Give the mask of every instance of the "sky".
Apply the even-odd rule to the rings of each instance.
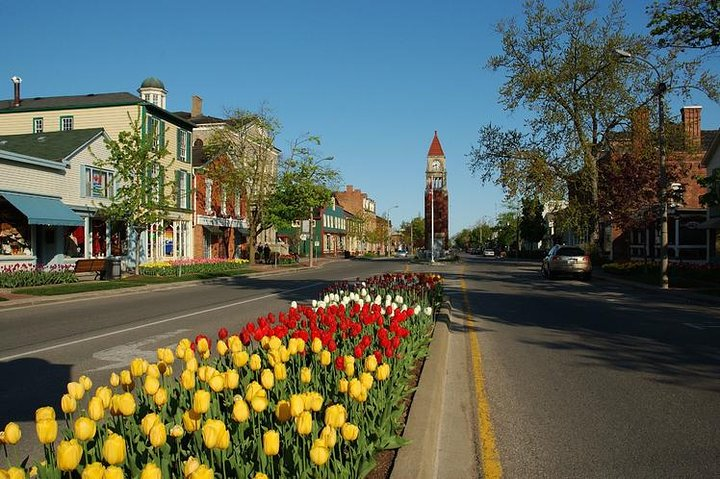
[[[349,183],[376,201],[376,214],[388,216],[395,227],[423,213],[424,178],[428,149],[436,130],[446,155],[449,193],[449,226],[451,236],[482,221],[490,222],[504,210],[502,190],[471,175],[467,157],[482,126],[491,123],[508,128],[523,128],[523,114],[504,111],[497,92],[505,77],[485,67],[489,56],[501,53],[500,38],[493,27],[501,20],[522,15],[522,1],[449,0],[445,2],[421,0],[343,2],[335,0],[217,1],[200,3],[175,0],[104,2],[81,0],[66,2],[26,0],[0,3],[4,42],[0,60],[0,98],[12,98],[11,76],[21,76],[23,98],[126,91],[134,94],[142,81],[151,76],[161,79],[167,88],[167,108],[171,111],[190,111],[192,94],[203,98],[203,114],[221,117],[234,108],[255,111],[267,105],[283,126],[276,145],[286,152],[291,141],[307,134],[320,135],[319,157],[333,156],[330,165],[342,174],[341,190]],[[700,94],[686,103],[702,105],[702,129],[720,129],[720,106]],[[624,1],[630,30],[645,34],[647,1]],[[607,0],[598,1],[599,12],[607,12]],[[678,115],[681,104],[674,104],[672,114]]]

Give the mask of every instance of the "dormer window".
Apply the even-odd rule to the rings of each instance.
[[[38,117],[33,119],[33,133],[42,133],[43,131],[43,119],[42,117]]]
[[[63,131],[68,131],[73,130],[74,123],[73,118],[72,116],[63,116],[61,117],[60,118],[60,130]]]

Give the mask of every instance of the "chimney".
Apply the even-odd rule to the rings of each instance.
[[[22,81],[21,77],[13,76],[11,79],[14,85],[14,99],[12,105],[14,107],[19,107],[21,103],[20,94],[20,85]]]
[[[191,117],[193,118],[198,117],[202,115],[202,98],[196,95],[192,95]]]
[[[696,148],[700,146],[701,138],[701,106],[686,106],[681,108],[682,120],[686,137],[686,145],[689,147],[694,147]]]

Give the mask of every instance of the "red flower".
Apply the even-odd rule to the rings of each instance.
[[[356,346],[353,351],[354,355],[355,358],[358,359],[362,358],[364,353],[363,349],[359,346]]]
[[[335,368],[340,371],[344,371],[345,367],[345,360],[344,356],[337,356],[334,363],[335,364]]]
[[[225,327],[221,327],[218,332],[218,338],[222,340],[225,340],[228,336],[228,331]]]

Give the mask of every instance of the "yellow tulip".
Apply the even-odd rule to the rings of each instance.
[[[311,346],[311,350],[315,353],[317,354],[321,352],[323,348],[322,342],[320,338],[316,337],[312,340]]]
[[[120,383],[120,378],[118,374],[114,372],[110,374],[110,377],[109,382],[112,387],[117,387]]]
[[[268,344],[268,348],[271,350],[277,350],[282,346],[282,342],[281,339],[276,336],[273,336],[269,339]]]
[[[320,354],[320,361],[322,366],[327,366],[331,364],[332,359],[330,351],[326,350],[322,350]]]
[[[103,479],[124,479],[124,474],[123,470],[119,467],[115,466],[108,466],[105,470],[103,475]]]
[[[56,419],[42,419],[36,422],[36,431],[39,442],[43,444],[50,444],[54,442],[57,438],[58,426]]]
[[[246,401],[251,401],[253,397],[254,397],[260,394],[266,394],[262,386],[256,381],[252,381],[246,388],[246,392],[245,397]]]
[[[237,422],[244,422],[248,420],[249,416],[249,408],[246,402],[242,398],[238,398],[238,399],[234,401],[232,414],[232,418]]]
[[[199,367],[197,359],[195,356],[190,356],[185,362],[185,369],[195,372],[199,369]],[[192,353],[192,350],[188,350],[189,353]]]
[[[252,371],[258,371],[262,366],[261,357],[257,354],[251,354],[249,362],[249,366]]]
[[[319,440],[315,440],[313,445],[310,451],[310,458],[313,463],[319,466],[324,465],[328,461],[330,453],[328,449],[324,446],[324,442]]]
[[[229,369],[223,373],[224,377],[224,383],[225,388],[229,390],[233,390],[237,388],[239,384],[240,377],[238,372],[234,369]]]
[[[195,388],[195,373],[189,369],[185,369],[181,374],[180,378],[180,382],[183,388],[187,390],[191,390]]]
[[[261,376],[261,383],[264,388],[269,390],[273,388],[275,379],[272,371],[268,369],[263,369]]]
[[[323,402],[324,402],[323,398],[317,391],[312,391],[306,394],[309,398],[309,409],[315,412],[319,412],[322,408]]]
[[[134,414],[136,409],[136,404],[134,396],[131,393],[127,392],[119,395],[114,395],[111,400],[111,412],[115,415],[120,415],[128,417]]]
[[[142,376],[146,372],[148,365],[147,361],[142,358],[134,358],[130,364],[130,372],[133,377],[137,377]]]
[[[366,372],[360,374],[359,378],[360,382],[366,390],[367,390],[371,389],[374,380],[372,375]]]
[[[353,377],[355,374],[355,368],[354,363],[348,362],[346,360],[344,370],[345,374],[349,377]]]
[[[56,450],[57,464],[58,468],[62,471],[72,471],[76,469],[79,463],[83,453],[82,447],[79,444],[75,438],[68,441],[61,441]]]
[[[160,468],[154,463],[148,463],[141,472],[140,479],[162,479],[162,472]]]
[[[212,377],[208,378],[208,385],[210,386],[211,390],[217,393],[223,391],[225,387],[225,378],[224,374],[218,373],[216,370]]]
[[[102,399],[96,396],[89,399],[87,409],[88,417],[93,420],[97,421],[101,420],[104,416],[105,410]]]
[[[269,479],[267,475],[263,473],[259,472],[257,472],[253,477],[252,479]]]
[[[338,381],[338,392],[343,393],[347,393],[349,384],[348,380],[345,378],[340,378]]]
[[[312,417],[309,411],[303,411],[295,420],[296,429],[298,433],[302,436],[306,436],[312,432]]]
[[[243,349],[243,345],[240,338],[236,335],[231,335],[233,336],[228,337],[227,342],[229,348],[232,353],[236,353],[242,351]]]
[[[101,399],[104,408],[107,409],[110,405],[111,400],[112,396],[112,391],[109,387],[101,386],[96,389],[95,396]]]
[[[265,455],[269,456],[273,456],[279,454],[280,442],[280,437],[278,432],[274,430],[269,430],[264,433],[263,438],[263,451]]]
[[[279,381],[285,380],[287,377],[287,371],[286,367],[284,363],[277,363],[279,364],[275,364],[273,372],[276,380]]]
[[[266,396],[262,395],[257,395],[251,399],[251,406],[253,410],[257,413],[261,413],[267,408],[268,404],[268,400]]]
[[[200,428],[201,422],[201,414],[197,413],[192,409],[185,412],[182,417],[183,425],[185,430],[190,433],[196,431]]]
[[[336,404],[326,408],[325,413],[325,424],[334,428],[340,428],[345,424],[346,420],[347,414],[346,410],[344,406],[340,404]]]
[[[75,411],[77,407],[77,403],[75,399],[72,395],[68,394],[64,394],[61,399],[61,410],[66,414],[71,414]]]
[[[233,354],[233,365],[237,368],[242,368],[248,363],[249,359],[249,354],[245,351],[239,351]]]
[[[144,381],[143,388],[146,394],[152,397],[156,393],[160,386],[160,383],[157,377],[150,376],[146,376]]]
[[[188,479],[214,479],[214,471],[208,465],[201,464],[189,477]]]
[[[220,356],[224,356],[228,351],[228,345],[222,340],[218,340],[216,344],[216,349],[218,353]]]
[[[191,456],[184,462],[183,467],[183,474],[185,478],[187,478],[200,467],[200,462],[196,458]]]
[[[162,447],[166,443],[167,437],[167,433],[166,426],[162,422],[158,420],[152,427],[149,433],[149,437],[151,445],[156,448]]]
[[[374,372],[376,369],[378,365],[377,363],[377,359],[375,355],[370,355],[365,358],[364,365],[364,367],[365,371],[370,372]]]
[[[22,432],[18,424],[14,422],[8,422],[3,431],[3,442],[9,445],[13,445],[17,444],[20,440],[22,436]]]
[[[181,438],[184,434],[184,430],[182,426],[178,425],[174,425],[170,430],[170,436],[177,439],[177,438]]]
[[[319,435],[320,439],[324,441],[325,445],[328,449],[332,449],[335,445],[337,441],[337,436],[336,429],[329,426],[325,426],[321,431]]]
[[[209,376],[208,371],[215,368],[212,368],[206,365],[203,365],[198,367],[197,372],[198,379],[202,382],[206,382],[208,380]]]
[[[92,381],[89,377],[85,375],[81,375],[78,380],[78,382],[82,385],[86,392],[90,390],[92,387]]]
[[[377,367],[375,377],[378,381],[382,381],[386,380],[389,376],[390,372],[390,365],[386,363],[383,363]]]
[[[341,426],[341,431],[342,437],[347,441],[355,441],[359,434],[359,427],[353,424],[347,422]]]
[[[171,349],[167,348],[159,348],[157,351],[157,359],[168,365],[172,365],[175,358]]]
[[[209,449],[217,448],[226,430],[225,424],[221,421],[216,419],[208,419],[202,427],[202,436],[205,446]]]
[[[210,403],[211,397],[210,392],[203,390],[196,390],[193,396],[192,406],[192,410],[199,414],[202,414],[208,411]]]
[[[166,389],[161,387],[157,391],[153,396],[153,400],[156,405],[158,406],[162,406],[167,403],[168,398],[168,394]]]
[[[286,422],[292,417],[290,409],[290,405],[289,401],[285,400],[281,400],[277,402],[275,409],[275,415],[278,420],[282,422]]]
[[[25,470],[21,468],[15,467],[10,467],[7,471],[7,475],[8,479],[25,479],[26,475],[25,474]]]
[[[80,479],[103,479],[104,471],[105,473],[105,468],[102,463],[98,462],[94,462],[84,467],[83,471]]]
[[[117,465],[125,462],[126,450],[125,442],[122,436],[111,432],[105,441],[102,448],[102,455],[106,462],[111,465]]]
[[[96,430],[96,423],[91,419],[87,417],[80,417],[75,420],[73,427],[73,431],[75,438],[81,441],[87,441],[91,439],[95,436]]]
[[[190,340],[187,338],[182,338],[178,343],[175,349],[175,354],[178,359],[184,359],[185,351],[190,349]]]
[[[157,364],[149,364],[146,373],[146,377],[151,377],[157,379],[159,379],[162,374],[162,372]],[[165,368],[165,366],[162,367]],[[165,363],[160,363],[163,364]]]
[[[196,347],[198,353],[202,354],[209,351],[209,345],[207,339],[203,337],[201,337],[198,341]]]
[[[312,378],[312,373],[310,368],[308,367],[302,367],[300,373],[300,379],[302,383],[307,384],[311,382]]]
[[[362,384],[358,379],[354,378],[349,382],[349,393],[352,398],[357,398],[361,393],[364,388]]]
[[[67,390],[69,395],[72,396],[77,402],[83,398],[85,391],[83,385],[78,382],[69,382],[67,385]]]
[[[122,387],[126,390],[128,390],[132,387],[134,387],[134,382],[133,377],[130,371],[128,370],[122,370],[120,374],[120,383]]]
[[[297,340],[297,353],[301,353],[305,352],[306,348],[306,344],[304,340],[301,338],[296,338]]]
[[[173,371],[172,366],[168,364],[163,362],[160,362],[156,364],[160,374],[164,376],[168,377],[173,375]]]
[[[304,402],[302,396],[297,394],[293,394],[290,398],[290,408],[292,417],[297,417],[305,410],[304,406]]]
[[[159,420],[159,416],[155,413],[147,413],[143,418],[140,424],[142,432],[147,436],[149,435],[151,429]]]
[[[36,410],[35,418],[36,422],[46,419],[51,419],[55,421],[56,417],[54,408],[50,406],[42,407]]]

